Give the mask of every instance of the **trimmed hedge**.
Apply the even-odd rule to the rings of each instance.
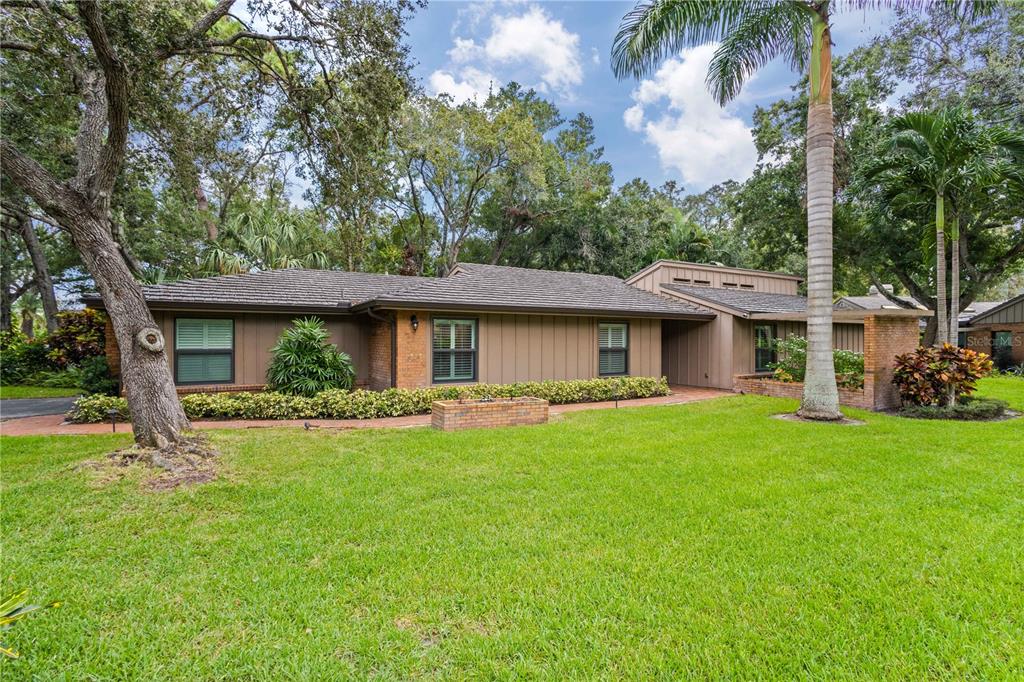
[[[899,415],[907,418],[924,419],[960,420],[968,421],[997,419],[1004,415],[1008,407],[1008,403],[1001,400],[989,398],[969,398],[952,406],[922,405],[906,405],[898,411]]]
[[[669,390],[666,378],[640,377],[618,378],[433,387],[420,389],[389,389],[382,391],[357,390],[353,391],[335,390],[324,391],[312,397],[295,396],[272,392],[233,392],[183,395],[180,400],[189,419],[340,419],[392,417],[430,413],[433,401],[466,398],[530,396],[545,399],[554,404],[597,402],[617,399],[624,400],[669,395]],[[69,420],[76,423],[91,423],[109,421],[108,410],[117,409],[125,420],[129,417],[127,402],[124,398],[94,395],[80,398],[68,413]]]

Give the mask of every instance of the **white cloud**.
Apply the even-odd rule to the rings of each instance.
[[[497,86],[498,80],[491,74],[474,67],[465,67],[460,69],[457,76],[447,71],[437,70],[430,75],[428,82],[430,90],[435,94],[448,93],[457,102],[472,100],[482,103],[487,97],[492,85]]]
[[[685,183],[695,189],[701,189],[727,179],[743,180],[749,177],[757,160],[757,155],[749,126],[739,117],[718,105],[706,88],[705,81],[708,65],[717,45],[707,45],[682,51],[679,57],[668,60],[649,80],[643,80],[633,94],[634,105],[624,111],[623,120],[627,128],[644,134],[646,141],[656,147],[662,167],[677,170]]]
[[[599,52],[596,47],[591,47],[591,60],[594,65],[601,65],[601,60]]]
[[[628,129],[634,132],[641,132],[644,116],[644,110],[642,105],[637,104],[626,109],[623,114],[623,119],[624,123]]]
[[[454,40],[454,45],[447,53],[453,63],[460,64],[472,61],[479,58],[484,55],[483,47],[479,46],[472,38],[467,39],[456,37]]]
[[[584,80],[579,49],[580,35],[568,31],[560,20],[554,19],[538,6],[530,6],[525,14],[495,17],[491,34],[484,45],[487,57],[494,62],[508,64],[529,64],[539,70],[542,84],[564,95]]]

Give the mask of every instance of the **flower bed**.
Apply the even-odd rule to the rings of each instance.
[[[434,401],[473,398],[496,398],[533,397],[545,400],[552,404],[562,404],[634,399],[668,395],[670,391],[666,378],[640,377],[625,378],[530,382],[508,384],[480,384],[412,389],[389,389],[382,391],[352,390],[328,390],[311,397],[294,396],[271,392],[249,393],[190,394],[181,397],[182,405],[189,419],[343,419],[391,417],[430,413]],[[88,396],[78,400],[67,415],[70,421],[77,423],[92,423],[109,421],[108,410],[115,409],[125,419],[129,418],[127,402],[123,397]]]

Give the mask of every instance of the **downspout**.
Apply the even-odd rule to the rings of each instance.
[[[388,316],[383,316],[378,314],[371,308],[367,308],[367,313],[371,318],[388,324],[390,328],[390,387],[395,389],[397,382],[397,321],[394,315]]]

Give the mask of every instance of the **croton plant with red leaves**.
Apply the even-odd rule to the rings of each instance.
[[[947,406],[956,401],[976,391],[977,380],[992,372],[993,362],[989,356],[970,349],[944,344],[941,348],[931,347],[920,347],[913,352],[896,356],[893,382],[897,387],[904,404]]]

